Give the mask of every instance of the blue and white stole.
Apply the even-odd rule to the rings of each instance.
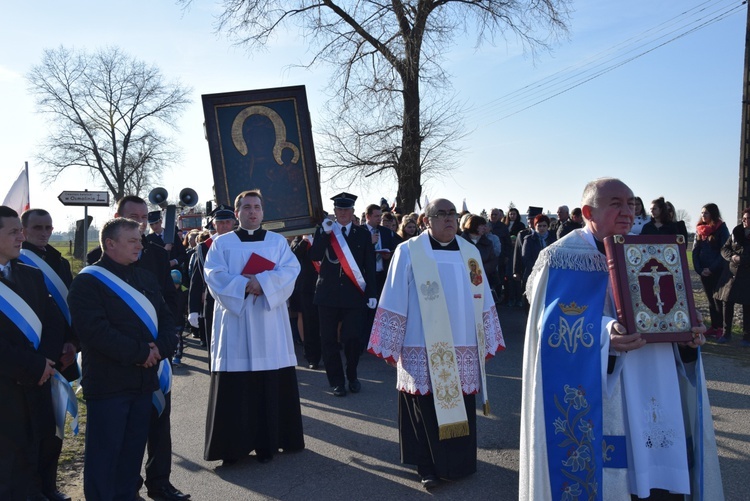
[[[624,467],[627,463],[625,437],[603,437],[601,343],[601,324],[609,279],[606,270],[589,270],[550,267],[545,300],[540,349],[547,453],[551,492],[556,494],[554,499],[603,499],[602,484],[604,467]]]
[[[42,322],[36,314],[26,302],[15,291],[0,281],[0,311],[12,321],[33,345],[35,349],[38,349],[42,338]]]
[[[98,279],[112,290],[126,303],[149,330],[155,340],[158,336],[158,319],[156,310],[148,299],[141,293],[111,272],[100,266],[91,265],[82,269],[80,273],[90,274]],[[165,395],[171,391],[172,377],[171,366],[166,358],[163,358],[159,365],[158,373],[159,387],[153,394],[152,401],[160,416],[165,408]]]
[[[19,258],[20,261],[30,266],[41,270],[43,274],[45,283],[49,292],[63,314],[68,324],[71,325],[71,320],[70,311],[67,304],[68,289],[57,273],[39,256],[32,251],[27,249],[22,249]]]

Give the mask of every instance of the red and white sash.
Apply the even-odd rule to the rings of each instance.
[[[344,237],[341,232],[341,228],[338,224],[334,224],[330,237],[331,244],[344,272],[351,281],[355,284],[363,295],[365,291],[366,283],[360,270],[352,254]]]

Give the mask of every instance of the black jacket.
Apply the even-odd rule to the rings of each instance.
[[[728,263],[725,267],[717,285],[717,290],[714,298],[728,302],[746,305],[750,304],[750,240],[745,234],[743,226],[740,224],[733,229],[729,239],[724,244],[721,249],[721,254]],[[734,262],[733,256],[738,256],[739,263]]]
[[[352,224],[346,239],[349,249],[361,272],[366,283],[364,296],[344,272],[330,243],[331,236],[318,227],[311,247],[307,255],[313,260],[322,262],[314,299],[314,304],[318,305],[347,308],[364,307],[369,298],[377,298],[375,268],[375,252],[372,244],[371,235],[367,229]]]
[[[79,274],[74,280],[69,292],[68,299],[74,326],[82,346],[82,383],[85,399],[96,399],[153,392],[158,388],[157,373],[158,365],[147,369],[139,365],[145,361],[149,354],[149,342],[155,342],[163,359],[172,355],[175,349],[177,339],[175,333],[173,317],[162,296],[161,290],[153,274],[134,265],[126,266],[116,263],[105,255],[96,263],[113,273],[146,296],[156,310],[158,318],[158,336],[155,340],[146,326],[131,308],[113,291],[96,277],[88,274]]]
[[[0,278],[3,283],[19,295],[30,307],[42,322],[42,338],[38,351],[16,325],[4,314],[0,312],[0,395],[4,401],[0,413],[0,433],[4,438],[22,446],[49,426],[53,419],[51,409],[50,382],[39,387],[38,383],[45,369],[46,363],[46,353],[55,352],[57,346],[62,347],[64,332],[64,320],[53,300],[47,291],[41,271],[12,259],[11,264],[12,283]]]
[[[68,289],[72,282],[73,278],[70,264],[57,249],[48,244],[43,250],[26,242],[22,242],[22,248],[35,254],[43,259],[57,274]],[[72,329],[67,323],[65,319],[64,314],[60,311],[61,319],[63,323],[64,335],[62,339],[52,344],[45,346],[45,356],[50,359],[56,361],[58,370],[61,368],[60,361],[62,354],[62,345],[67,342],[71,343],[76,346],[77,350],[80,350],[80,344]],[[76,380],[80,377],[77,364],[74,363],[61,373],[70,381]],[[59,309],[57,303],[53,301],[55,307]]]

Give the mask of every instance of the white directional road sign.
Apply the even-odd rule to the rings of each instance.
[[[109,191],[64,191],[57,197],[65,206],[109,206]]]

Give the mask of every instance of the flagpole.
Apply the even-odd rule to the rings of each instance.
[[[26,184],[27,201],[29,205],[29,208],[33,207],[32,206],[30,202],[30,193],[29,178],[28,165],[28,161],[24,161],[25,166]]]

